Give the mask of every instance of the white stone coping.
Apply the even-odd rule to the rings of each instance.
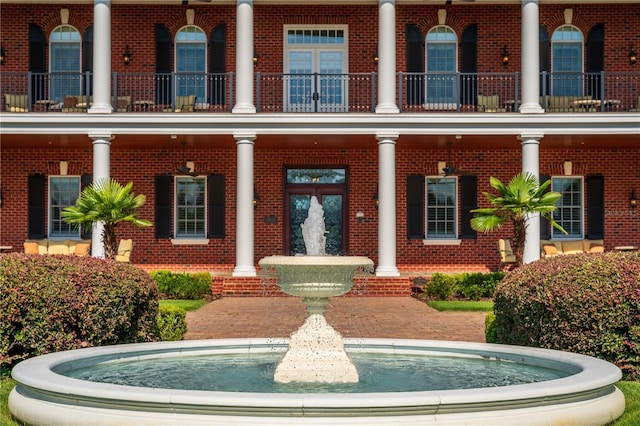
[[[20,383],[10,394],[9,403],[12,413],[27,423],[58,424],[119,424],[145,424],[203,424],[215,420],[215,424],[281,424],[286,419],[287,424],[416,424],[437,420],[443,424],[480,424],[548,424],[569,418],[576,424],[605,424],[621,415],[624,410],[624,396],[614,385],[621,377],[621,371],[613,364],[588,356],[544,349],[478,343],[381,339],[344,339],[347,351],[391,353],[413,353],[496,358],[547,366],[575,374],[551,381],[492,388],[389,393],[321,394],[271,394],[265,393],[196,391],[156,389],[89,382],[66,377],[53,372],[65,366],[72,368],[123,357],[146,358],[192,354],[261,352],[286,349],[288,339],[224,339],[134,344],[90,348],[49,354],[21,362],[13,369],[12,377]]]
[[[322,256],[311,256],[301,255],[299,256],[270,256],[260,259],[258,263],[261,266],[282,266],[286,265],[325,266],[339,265],[340,266],[367,267],[373,267],[373,261],[367,257],[361,256],[334,256],[330,255]]]

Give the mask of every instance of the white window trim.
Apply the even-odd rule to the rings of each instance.
[[[174,194],[173,201],[173,237],[171,241],[173,245],[203,245],[208,244],[209,240],[206,236],[208,235],[208,216],[209,212],[208,205],[208,188],[206,176],[195,176],[193,177],[185,175],[175,175],[173,183],[173,190]],[[204,190],[205,194],[204,205],[204,236],[186,236],[182,237],[177,235],[178,223],[178,216],[177,212],[178,208],[177,201],[177,180],[180,178],[187,178],[200,179],[204,180]]]
[[[459,211],[458,205],[459,201],[459,180],[457,176],[430,175],[425,177],[424,190],[424,227],[425,237],[423,240],[423,245],[445,245],[449,246],[461,244],[461,239],[458,238],[458,231]],[[437,237],[429,238],[427,234],[428,230],[428,179],[446,179],[455,179],[455,195],[454,212],[455,218],[453,222],[454,224],[454,237],[449,238]]]
[[[581,236],[569,235],[566,236],[559,231],[557,235],[554,235],[555,228],[550,224],[551,229],[550,230],[551,241],[564,241],[581,240],[585,238],[585,183],[584,176],[574,175],[553,175],[551,178],[551,182],[550,190],[558,192],[553,187],[553,179],[579,179],[581,187],[581,198],[580,219],[581,231],[580,229]]]
[[[60,240],[81,240],[81,230],[79,229],[76,234],[62,235],[52,235],[52,216],[51,189],[51,182],[52,178],[76,178],[78,181],[78,198],[82,192],[82,180],[80,175],[49,175],[47,181],[47,231],[48,239],[53,241]]]

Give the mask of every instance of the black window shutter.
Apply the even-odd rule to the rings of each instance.
[[[461,97],[460,102],[462,104],[476,105],[477,81],[477,45],[478,41],[477,30],[477,24],[472,24],[463,30],[461,41],[461,71],[464,75],[460,79],[460,93]]]
[[[172,176],[166,175],[155,176],[155,237],[158,239],[164,239],[171,238],[171,234],[172,188],[173,181]]]
[[[207,180],[208,190],[209,225],[209,238],[225,238],[225,176],[215,174],[213,175],[209,175]]]
[[[44,175],[37,174],[39,175],[30,175],[28,178],[28,239],[38,239],[45,238],[45,200],[46,178]]]
[[[32,89],[32,100],[35,101],[40,99],[44,99],[47,97],[45,93],[46,87],[45,81],[46,65],[45,55],[46,41],[44,33],[36,24],[30,23],[29,26],[29,70],[33,73],[31,77]]]
[[[213,30],[210,39],[210,56],[209,72],[213,74],[212,78],[213,80],[210,85],[210,89],[209,103],[216,105],[224,105],[226,97],[226,25],[220,25]]]
[[[424,46],[423,37],[419,29],[414,25],[411,24],[406,26],[406,71],[409,73],[424,73]],[[407,76],[407,105],[419,105],[423,103],[424,97],[424,93],[423,76],[414,74]]]
[[[156,49],[155,53],[156,59],[155,69],[157,74],[156,79],[156,95],[155,103],[161,105],[166,105],[171,104],[172,100],[172,63],[171,59],[172,47],[172,41],[171,34],[167,28],[160,24],[156,24],[155,29],[155,37]]]
[[[601,99],[601,79],[600,72],[604,70],[604,41],[604,24],[596,24],[590,31],[587,38],[586,49],[587,47],[587,73],[594,73],[589,76],[587,84],[587,94],[591,95],[594,99]]]
[[[425,178],[421,175],[408,175],[407,179],[407,237],[410,239],[425,239],[424,226],[425,217],[424,200],[424,192]]]
[[[540,239],[547,240],[551,238],[551,233],[550,224],[549,220],[543,217],[540,217]],[[549,175],[540,175],[539,180],[540,184],[541,184],[551,179]],[[550,185],[545,192],[548,192],[552,189]]]
[[[587,176],[587,202],[588,224],[587,239],[604,239],[604,176]]]
[[[93,182],[93,178],[92,174],[85,174],[81,176],[81,191],[82,191]],[[84,239],[91,239],[92,235],[91,229],[87,230],[83,229],[81,231],[81,238]]]
[[[477,239],[477,233],[471,226],[471,220],[474,214],[470,211],[477,208],[477,176],[461,176],[460,179],[461,205],[461,231],[460,238],[465,239]]]

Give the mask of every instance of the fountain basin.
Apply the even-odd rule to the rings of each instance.
[[[499,387],[408,392],[345,393],[274,393],[201,391],[128,386],[91,382],[67,377],[61,374],[66,370],[125,359],[163,358],[221,353],[261,353],[287,350],[287,339],[227,339],[135,344],[90,348],[49,354],[24,361],[14,368],[12,375],[19,383],[9,396],[10,411],[20,420],[28,424],[66,425],[109,424],[184,424],[249,425],[312,424],[422,425],[431,422],[454,425],[467,424],[528,424],[569,424],[592,425],[605,424],[620,416],[624,410],[624,395],[613,385],[622,377],[619,369],[608,362],[577,354],[535,348],[475,343],[384,339],[345,339],[346,351],[388,355],[408,352],[425,355],[425,363],[430,355],[508,360],[514,362],[548,367],[566,372],[570,376],[550,381]],[[461,375],[469,375],[470,371],[460,371]]]
[[[330,256],[271,256],[263,258],[259,261],[259,265],[265,269],[273,268],[278,278],[278,285],[287,294],[300,297],[315,298],[325,298],[341,295],[348,292],[353,286],[353,277],[358,269],[373,269],[373,261],[366,257],[356,256]]]

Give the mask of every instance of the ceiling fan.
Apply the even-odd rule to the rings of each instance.
[[[442,170],[445,176],[464,175],[472,174],[470,172],[462,171],[457,168],[452,162],[452,142],[447,142],[448,152],[448,158],[446,163]]]
[[[452,0],[446,0],[445,4],[447,5],[451,5],[452,4]],[[458,1],[467,2],[475,2],[475,0],[460,0]]]
[[[185,154],[186,142],[182,142],[182,165],[178,166],[176,170],[179,175],[186,175],[194,177],[198,176],[198,174],[187,165],[187,160],[186,162]]]
[[[195,1],[207,3],[209,3],[212,1],[210,0],[193,0]],[[188,5],[188,4],[190,0],[182,0],[182,5]]]

